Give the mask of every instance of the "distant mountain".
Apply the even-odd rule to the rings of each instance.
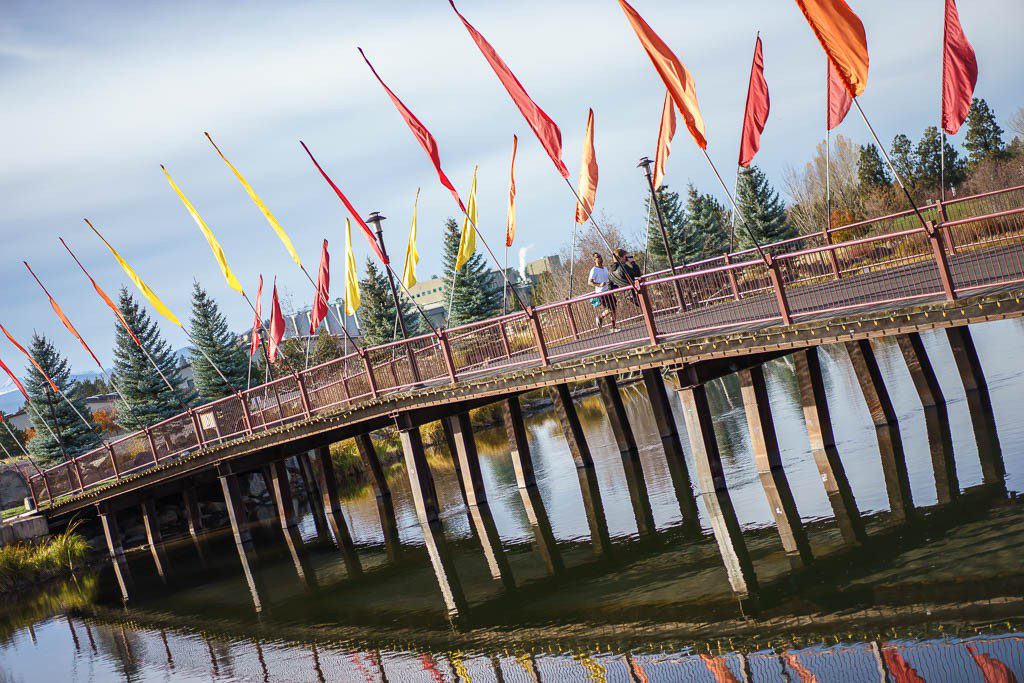
[[[24,399],[18,390],[9,381],[0,386],[0,410],[7,414],[16,413],[24,404]],[[94,380],[102,376],[98,371],[89,372],[75,373],[72,377],[76,380]]]

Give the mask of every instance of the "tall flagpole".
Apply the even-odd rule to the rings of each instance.
[[[577,229],[578,225],[574,217],[573,221],[572,232],[572,238],[570,254],[569,282],[568,287],[567,299],[571,299],[573,294],[574,274],[574,266],[576,254],[577,234]]]

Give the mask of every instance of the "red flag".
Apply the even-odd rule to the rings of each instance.
[[[762,41],[758,35],[755,44],[755,49],[752,64],[741,137],[741,143],[738,162],[741,167],[749,166],[760,147],[760,137],[769,115],[770,107],[770,101],[768,88],[764,75],[764,64],[762,46]]]
[[[46,295],[53,310],[69,332],[75,337],[89,354],[97,365],[102,369],[102,364],[98,359],[89,346],[81,336],[42,283],[32,270],[27,262],[23,262],[26,267],[43,290]]]
[[[269,337],[267,342],[268,350],[268,356],[271,363],[276,362],[277,357],[280,345],[285,333],[285,323],[279,301],[275,277],[272,294],[272,305],[269,332]]]
[[[254,319],[250,336],[250,356],[256,355],[260,342],[260,337],[259,333],[262,323],[262,300],[262,295],[263,279],[261,274],[259,278],[256,296]]]
[[[328,242],[325,238],[323,242],[322,254],[319,271],[315,299],[311,312],[310,325],[310,335],[314,334],[321,323],[327,315],[329,303],[329,288],[330,284],[329,261]]]
[[[826,60],[828,65],[827,90],[827,130],[831,131],[841,124],[852,106],[852,98],[831,60]]]
[[[942,90],[942,127],[950,135],[956,134],[965,120],[969,112],[978,75],[978,65],[974,51],[966,37],[961,26],[955,0],[945,0],[945,19],[943,49]]]
[[[819,683],[818,679],[815,675],[799,662],[795,654],[789,653],[783,653],[782,658],[787,665],[795,671],[800,678],[800,683]]]
[[[4,362],[0,358],[0,367],[9,377],[13,382],[26,401],[30,400],[28,395],[24,387],[20,381]]]
[[[724,658],[717,658],[707,654],[701,654],[700,657],[708,670],[714,677],[716,683],[739,683],[739,681],[729,668]]]
[[[654,166],[653,181],[655,188],[660,187],[666,173],[668,157],[670,153],[671,144],[676,131],[676,121],[673,100],[670,92],[666,92],[659,129]]]
[[[925,683],[925,679],[918,674],[914,668],[910,666],[902,656],[896,647],[887,646],[882,648],[881,653],[886,666],[894,683]]]
[[[55,393],[59,393],[59,389],[54,382],[43,369],[36,360],[23,346],[18,343],[4,326],[0,323],[0,330],[13,345],[26,356],[33,366],[41,373]]]
[[[317,169],[345,206],[349,213],[355,220],[362,229],[372,248],[382,263],[388,266],[389,260],[381,249],[374,233],[363,220],[361,216],[341,190],[331,179],[326,173],[313,156],[311,152],[304,142],[300,141],[300,143],[311,159]]]
[[[449,0],[452,8],[458,16],[487,61],[540,141],[563,178],[569,179],[569,172],[561,158],[562,154],[562,143],[560,129],[530,97],[518,79],[490,44],[465,18],[457,9],[453,0]]]
[[[1017,679],[1013,673],[1006,664],[992,657],[977,650],[974,646],[968,645],[967,648],[977,666],[981,669],[984,679],[986,683],[1016,683]]]
[[[457,202],[462,212],[465,213],[466,209],[457,191],[442,169],[441,166],[438,147],[435,139],[429,131],[422,123],[404,104],[384,82],[366,56],[361,48],[357,48],[373,74],[384,89],[418,141],[432,162],[443,186],[449,190]]]
[[[580,169],[580,175],[578,189],[579,200],[576,205],[575,220],[576,224],[585,224],[590,217],[593,211],[596,195],[598,180],[598,167],[594,142],[594,114],[592,109],[589,109]]]
[[[123,316],[120,310],[100,286],[94,280],[62,238],[59,238],[62,244],[79,266],[90,282],[99,296],[114,313],[118,320],[136,344],[141,348],[141,343]]]

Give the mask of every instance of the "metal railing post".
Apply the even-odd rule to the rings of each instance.
[[[944,245],[942,235],[943,230],[932,221],[925,221],[925,228],[929,241],[930,241],[938,272],[945,296],[948,301],[956,300],[955,288]]]
[[[734,300],[740,300],[741,298],[735,271],[731,268],[726,271],[732,293]],[[724,263],[728,266],[732,263],[731,256],[727,251],[723,256]]]
[[[147,426],[144,430],[153,458],[153,463],[158,465],[159,459],[157,453],[156,445],[151,430],[151,428]]]
[[[199,419],[194,410],[190,408],[188,412],[191,419],[196,436],[197,447],[202,448],[205,446],[205,441],[201,424]]]
[[[634,285],[635,291],[644,322],[648,337],[652,345],[659,344],[657,328],[646,285],[638,281]]]
[[[441,328],[437,333],[439,345],[441,349],[442,355],[450,381],[454,385],[457,381],[457,373],[447,334],[446,328]]]
[[[368,383],[372,398],[378,398],[378,390],[372,367],[367,354],[364,351],[361,355],[361,359],[363,363],[365,371],[367,375]]]
[[[243,419],[246,429],[246,433],[250,435],[253,434],[253,423],[251,411],[247,400],[241,392],[236,393],[236,397],[240,402],[243,413]]]
[[[109,444],[105,444],[109,457],[114,474],[115,478],[119,480],[121,475],[116,461],[115,453],[111,445]]]
[[[579,340],[579,334],[578,327],[573,309],[573,306],[570,302],[565,305],[566,316],[572,336],[573,340]]]
[[[541,364],[545,366],[549,364],[548,355],[546,345],[536,312],[536,309],[531,306],[527,311],[527,315],[529,319],[533,333]]]
[[[305,417],[308,418],[312,417],[311,406],[304,379],[299,373],[294,373],[294,377],[296,381],[299,391],[300,399]]]
[[[780,315],[784,325],[788,325],[792,324],[792,320],[788,300],[779,270],[777,261],[769,254],[765,254],[769,277],[775,293]]]
[[[84,491],[84,484],[79,466],[76,458],[71,458],[68,462],[75,474],[76,478],[78,482],[78,491],[80,492]],[[70,481],[70,475],[69,478]]]
[[[946,249],[947,249],[950,254],[956,254],[956,246],[951,232],[947,229],[941,230]],[[939,201],[937,204],[940,226],[949,220],[948,219],[945,202]]]
[[[506,358],[510,360],[512,353],[511,345],[504,325],[504,321],[500,321],[498,325]]]

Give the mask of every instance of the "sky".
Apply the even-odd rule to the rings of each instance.
[[[441,226],[456,208],[418,144],[360,59],[355,47],[362,46],[383,77],[436,136],[445,170],[465,197],[475,165],[479,165],[480,231],[498,250],[502,247],[512,134],[518,134],[517,189],[518,234],[509,263],[557,252],[571,240],[574,198],[445,0],[353,2],[46,2],[0,0],[0,292],[0,321],[24,342],[36,331],[54,338],[78,372],[95,370],[87,354],[61,326],[20,261],[28,260],[105,365],[110,363],[115,323],[56,239],[62,235],[111,294],[127,280],[81,219],[89,217],[179,317],[188,319],[192,284],[197,280],[219,301],[233,329],[244,330],[253,316],[241,297],[227,287],[205,241],[159,170],[162,162],[221,241],[229,263],[252,296],[258,275],[276,281],[296,308],[309,304],[312,290],[255,206],[202,135],[207,130],[288,230],[308,270],[315,273],[322,239],[330,240],[336,293],[343,279],[344,210],[298,145],[301,138],[362,213],[382,212],[388,249],[400,269],[416,188],[422,188],[419,204],[420,279],[441,273]],[[645,181],[635,164],[642,155],[653,155],[664,89],[615,0],[461,0],[460,11],[491,41],[534,98],[562,128],[565,161],[576,181],[587,109],[593,107],[600,178],[595,213],[635,236],[643,233]],[[755,33],[761,31],[772,109],[756,162],[783,193],[786,170],[803,167],[823,136],[825,65],[823,54],[794,2],[786,0],[635,0],[634,6],[673,48],[694,75],[712,157],[728,180],[733,177]],[[941,0],[851,0],[867,31],[872,67],[862,105],[884,141],[903,131],[914,140],[939,117],[942,5]],[[1018,55],[1024,5],[1019,0],[963,0],[959,13],[981,64],[976,94],[987,99],[1003,125],[1024,102],[1024,74]],[[665,182],[678,188],[690,182],[725,199],[702,155],[680,124]],[[852,112],[838,132],[862,144],[869,140],[864,123]],[[3,340],[0,357],[19,371],[26,362]],[[186,345],[182,331],[163,321],[162,329],[175,349]],[[370,250],[357,232],[353,234],[360,271]]]

